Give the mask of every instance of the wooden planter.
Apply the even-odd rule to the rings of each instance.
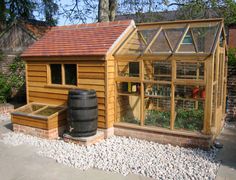
[[[31,103],[17,109],[13,112],[11,114],[11,119],[13,124],[18,124],[26,126],[34,127],[36,128],[48,130],[60,127],[66,125],[66,107],[60,106],[55,106],[42,104],[36,103]]]

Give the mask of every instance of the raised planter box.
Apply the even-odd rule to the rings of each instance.
[[[67,123],[66,117],[66,110],[67,108],[63,106],[56,106],[37,103],[31,103],[17,109],[13,112],[11,114],[11,120],[13,124],[13,130],[18,132],[22,132],[26,134],[36,135],[37,136],[45,138],[56,138],[61,134],[59,133],[54,133],[57,132],[62,131],[63,127],[65,127]],[[55,135],[50,135],[53,133]],[[33,132],[38,132],[36,133]]]

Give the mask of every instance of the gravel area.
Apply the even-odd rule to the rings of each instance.
[[[10,121],[11,117],[10,113],[1,113],[0,116],[0,121]]]
[[[236,121],[230,121],[232,122],[226,121],[225,122],[224,127],[226,128],[235,129],[236,127]]]
[[[53,158],[59,163],[84,170],[91,168],[95,168],[107,171],[116,172],[125,175],[132,173],[141,175],[157,179],[215,179],[220,163],[214,160],[217,152],[215,148],[210,151],[204,151],[199,149],[195,149],[176,147],[169,145],[164,145],[152,142],[130,138],[120,137],[114,136],[97,144],[86,147],[68,143],[61,140],[48,140],[18,133],[9,132],[11,133],[3,134],[2,142],[15,146],[25,144],[36,146],[40,155],[46,157]]]

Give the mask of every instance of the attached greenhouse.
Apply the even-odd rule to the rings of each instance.
[[[132,33],[115,53],[116,91],[117,98],[116,105],[116,119],[120,123],[120,127],[157,131],[165,134],[173,132],[193,132],[199,135],[210,135],[214,137],[220,133],[225,112],[227,69],[227,64],[225,56],[226,48],[226,42],[223,19],[212,19],[210,20],[180,21],[138,24]]]

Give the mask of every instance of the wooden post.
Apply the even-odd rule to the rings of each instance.
[[[203,133],[208,135],[211,134],[211,127],[212,109],[213,91],[213,74],[214,76],[213,65],[212,60],[213,56],[210,56],[206,61],[206,77],[207,75],[206,93],[205,105],[204,114],[204,122]]]
[[[109,60],[107,56],[105,62],[105,68],[104,66],[105,70],[105,127],[107,130],[108,126],[108,119],[109,121],[108,112],[108,101],[109,97],[108,88],[108,62]]]
[[[141,108],[140,106],[140,114],[141,120],[140,118],[141,124],[142,127],[144,124],[144,114],[145,116],[144,110],[145,112],[144,105],[144,82],[143,84],[144,78],[144,63],[143,61],[145,60],[141,59],[139,67],[140,67],[140,70],[141,74],[140,72],[141,78],[140,76],[141,80],[140,94],[141,92],[140,97],[141,99],[140,104]]]
[[[215,128],[217,125],[217,124],[216,120],[218,119],[217,115],[217,111],[218,97],[217,99],[218,95],[218,86],[219,70],[219,45],[218,47],[217,45],[215,54],[215,58],[214,60],[216,65],[214,70],[213,71],[213,75],[215,71],[215,82],[214,91],[215,93],[213,99],[214,97],[214,100],[215,104],[213,104],[214,114],[212,118],[213,118],[212,120],[212,124]]]
[[[175,85],[174,83],[176,79],[176,60],[173,58],[171,62],[172,64],[172,73],[171,88],[171,114],[170,125],[170,129],[172,130],[174,129],[175,117]]]
[[[197,75],[196,79],[199,80],[199,63],[197,63],[197,74],[195,75]],[[195,109],[198,109],[198,101],[195,101]],[[197,86],[198,88],[200,87],[198,86]]]
[[[115,122],[117,122],[117,105],[118,97],[117,92],[118,94],[117,89],[117,83],[116,80],[114,84],[115,88],[114,86],[115,90],[114,89],[115,93],[114,91],[115,95],[115,102],[114,100],[115,106],[115,110],[114,108],[115,112]],[[116,79],[118,76],[118,68],[117,70],[118,66],[117,60],[115,57],[114,62],[115,70],[115,74],[114,78]]]
[[[62,85],[65,85],[65,71],[64,64],[61,65],[62,79]]]
[[[28,82],[29,84],[28,79],[28,62],[26,62],[25,67],[25,71],[26,85],[26,95],[27,105],[29,102],[29,91]]]
[[[223,102],[223,114],[227,113],[226,112],[226,103],[227,89],[227,77],[228,65],[226,60],[225,59],[225,55],[224,55],[225,68],[225,72],[224,76],[225,74],[224,79],[224,87]]]

